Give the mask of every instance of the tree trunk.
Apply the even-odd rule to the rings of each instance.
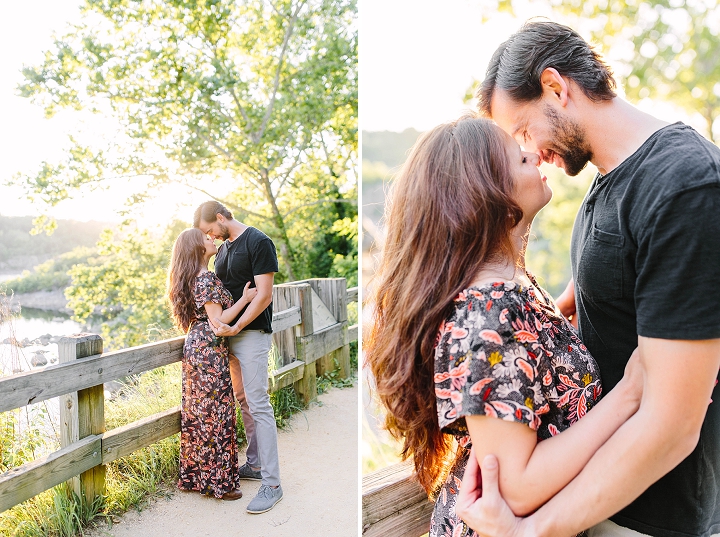
[[[266,201],[270,204],[274,221],[280,234],[280,249],[282,257],[285,263],[288,279],[290,281],[294,281],[295,278],[293,266],[295,261],[293,251],[288,237],[283,218],[277,206],[275,196],[272,190],[267,169],[262,169],[260,174],[265,194]]]

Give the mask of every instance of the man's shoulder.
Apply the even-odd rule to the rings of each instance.
[[[249,250],[266,249],[275,249],[274,243],[270,237],[263,232],[253,227],[248,227],[242,235],[246,235],[246,243]]]
[[[648,210],[655,211],[660,204],[668,202],[689,191],[700,191],[706,188],[720,188],[720,149],[690,127],[681,123],[668,126],[655,133],[622,169],[619,181],[614,183],[618,192],[636,211],[647,205]],[[644,201],[638,206],[639,199]]]
[[[258,242],[266,239],[272,242],[269,236],[260,230],[252,226],[248,226],[245,232],[247,235],[248,240],[252,240]]]
[[[649,149],[648,156],[651,161],[656,163],[657,168],[653,174],[657,180],[665,180],[670,181],[679,189],[698,186],[698,183],[720,185],[720,149],[691,127],[680,123],[676,123],[659,130]]]

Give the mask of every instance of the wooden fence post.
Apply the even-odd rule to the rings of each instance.
[[[302,341],[302,337],[313,334],[312,294],[311,287],[308,283],[294,286],[295,300],[295,304],[301,307],[301,316],[302,320],[301,324],[295,326],[295,330],[297,358],[302,361],[306,362],[303,373],[303,378],[295,383],[295,388],[306,405],[317,398],[317,383],[316,370],[313,363],[308,364],[305,349],[305,345]]]
[[[104,393],[103,384],[84,389],[60,397],[61,446],[66,447],[90,435],[105,433],[104,404]],[[61,338],[58,344],[59,362],[64,363],[103,353],[103,341],[99,335],[89,334],[78,334]],[[98,452],[92,456],[97,457],[98,465],[70,481],[70,485],[79,498],[85,497],[88,502],[92,502],[97,495],[105,495],[105,466],[101,464],[102,454]]]
[[[316,292],[338,322],[343,324],[344,339],[347,343],[347,280],[343,278],[326,278],[310,280],[315,284]],[[334,371],[336,362],[339,369],[340,378],[347,378],[351,375],[350,366],[350,348],[347,344],[321,357],[317,362],[317,375],[322,375]]]

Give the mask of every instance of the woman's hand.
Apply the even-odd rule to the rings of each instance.
[[[480,470],[474,450],[471,450],[467,465],[456,502],[456,514],[472,529],[481,537],[519,537],[522,533],[522,519],[515,516],[510,508],[500,494],[498,480],[499,467],[497,459],[494,455],[486,455],[482,462],[482,480],[480,476]]]
[[[247,282],[244,288],[241,300],[245,301],[246,304],[248,304],[254,299],[258,292],[257,288],[250,288],[251,282]]]

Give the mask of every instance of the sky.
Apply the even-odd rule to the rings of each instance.
[[[518,18],[506,13],[495,13],[483,23],[483,14],[490,15],[493,2],[489,0],[444,0],[441,4],[434,0],[360,0],[360,123],[363,131],[389,130],[398,132],[410,127],[422,131],[456,118],[466,109],[475,106],[463,104],[463,97],[474,81],[483,80],[486,67],[496,47],[519,29],[524,21],[535,16],[544,16],[561,23],[570,23],[557,15],[544,0],[516,0],[514,4]],[[696,125],[673,107],[647,101],[636,105],[668,121],[684,120]],[[595,20],[581,20],[571,25],[587,40]],[[610,56],[608,61],[618,74],[621,69]]]
[[[66,32],[69,23],[80,21],[79,0],[25,0],[18,2],[3,3],[3,15],[0,19],[0,115],[3,123],[0,132],[0,216],[38,216],[44,212],[54,217],[80,220],[119,221],[124,218],[116,211],[123,209],[125,199],[141,181],[115,181],[108,190],[74,192],[72,200],[65,201],[53,208],[31,203],[20,188],[4,186],[3,181],[20,172],[31,172],[39,168],[42,162],[59,162],[67,143],[67,135],[82,130],[98,136],[111,136],[118,126],[100,118],[73,112],[62,112],[47,120],[41,107],[18,95],[17,87],[22,81],[21,68],[25,65],[35,65],[42,61],[44,51],[51,46],[53,33],[61,36]],[[136,216],[141,227],[159,227],[174,215],[190,222],[194,206],[206,200],[206,197],[176,186],[163,189],[154,203],[140,209]]]
[[[462,101],[463,96],[474,80],[482,79],[488,62],[496,46],[517,29],[518,22],[506,14],[495,15],[491,24],[482,24],[482,10],[484,2],[467,0],[443,0],[441,10],[435,0],[362,0],[360,4],[360,116],[362,129],[371,131],[384,130],[401,131],[409,127],[424,130],[456,117],[467,107]]]

